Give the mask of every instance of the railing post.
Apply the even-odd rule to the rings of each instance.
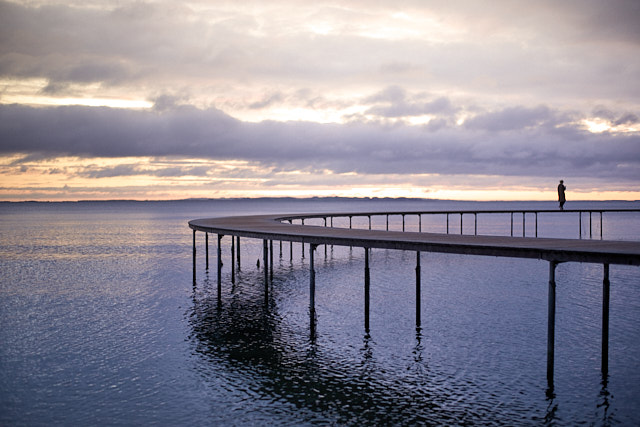
[[[603,213],[601,210],[600,215],[600,235],[601,241],[603,238],[603,222],[602,217]]]
[[[474,212],[474,235],[477,235],[477,213]]]
[[[206,270],[210,269],[209,268],[209,245],[208,232],[205,232],[205,244],[206,262]]]
[[[463,232],[463,214],[461,211],[460,216],[460,233],[462,236]]]
[[[535,212],[535,236],[537,239],[538,235],[538,212]]]
[[[446,233],[449,234],[449,213],[447,213],[446,216]]]
[[[512,211],[510,215],[511,217],[511,237],[513,237],[513,213]]]
[[[526,216],[525,218],[525,212],[522,212],[523,220],[522,227],[523,225],[523,237],[526,237],[525,224],[526,218],[525,220]]]
[[[422,232],[422,214],[418,214],[419,220],[419,232]]]
[[[579,239],[582,239],[582,231],[581,233],[582,227],[582,213],[580,210],[579,215]]]

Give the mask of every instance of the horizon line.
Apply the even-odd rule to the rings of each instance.
[[[556,200],[543,199],[519,200],[477,200],[447,199],[412,197],[377,197],[365,196],[359,197],[351,196],[310,196],[306,197],[284,196],[259,196],[257,197],[231,197],[209,198],[156,199],[90,199],[68,200],[0,200],[0,203],[92,203],[125,202],[147,203],[170,202],[222,201],[279,200],[307,201],[312,200],[389,200],[455,202],[490,203],[495,203],[500,202],[505,203],[542,202],[557,203]],[[609,199],[607,200],[576,200],[571,203],[607,202],[639,202],[640,200]]]

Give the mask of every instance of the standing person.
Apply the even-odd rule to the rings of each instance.
[[[564,203],[566,202],[565,193],[566,188],[564,184],[563,185],[563,180],[560,180],[560,182],[558,186],[558,197],[560,210],[563,210]]]

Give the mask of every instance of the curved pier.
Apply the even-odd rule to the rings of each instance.
[[[269,280],[273,278],[273,241],[301,242],[309,245],[310,291],[310,311],[312,337],[315,330],[315,286],[314,253],[318,245],[334,245],[364,248],[364,306],[365,330],[369,331],[369,251],[375,248],[416,251],[416,326],[420,325],[421,252],[436,252],[458,254],[537,259],[549,261],[548,302],[547,368],[548,388],[553,389],[556,289],[555,272],[557,264],[565,262],[597,263],[603,265],[602,364],[602,374],[606,379],[608,368],[609,293],[609,264],[640,266],[640,242],[582,239],[582,228],[583,214],[589,213],[589,233],[592,237],[592,213],[599,214],[600,236],[602,240],[602,212],[640,212],[635,210],[564,210],[565,213],[579,213],[579,239],[538,238],[537,218],[539,214],[560,212],[556,210],[405,212],[374,212],[266,215],[259,215],[198,219],[189,221],[189,226],[193,231],[193,264],[194,286],[196,277],[196,231],[206,232],[207,268],[208,264],[208,233],[218,234],[218,301],[221,301],[221,237],[227,235],[232,236],[232,281],[234,281],[235,263],[240,261],[240,237],[262,239],[266,302]],[[511,236],[491,236],[477,235],[477,219],[479,214],[511,214]],[[446,215],[447,220],[446,233],[422,233],[422,215]],[[414,215],[419,217],[419,232],[405,232],[404,217]],[[474,235],[464,235],[462,223],[464,215],[474,215]],[[392,215],[402,215],[403,231],[389,231],[388,218]],[[535,215],[535,237],[526,237],[525,220],[527,214]],[[371,216],[387,216],[386,230],[374,230],[371,226]],[[352,217],[369,217],[369,229],[351,229]],[[460,215],[460,234],[449,234],[449,215]],[[522,214],[522,237],[513,237],[513,214]],[[349,218],[350,228],[333,228],[333,219],[338,217]],[[319,219],[324,220],[324,226],[304,225],[304,220]],[[302,224],[293,224],[293,220],[299,220]],[[326,222],[331,219],[331,226]]]

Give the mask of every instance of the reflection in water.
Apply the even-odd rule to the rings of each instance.
[[[483,414],[470,412],[465,404],[445,408],[448,396],[433,391],[430,378],[432,374],[423,361],[423,347],[420,330],[417,330],[413,364],[407,368],[407,376],[400,378],[389,377],[383,365],[378,366],[375,353],[375,339],[365,333],[359,353],[359,360],[341,360],[339,354],[332,354],[332,349],[322,346],[323,338],[313,339],[308,335],[292,330],[278,313],[278,307],[272,296],[267,307],[259,292],[246,292],[251,286],[236,285],[234,292],[219,304],[214,294],[206,291],[210,284],[205,281],[202,291],[193,293],[193,307],[189,317],[192,333],[190,337],[200,362],[224,367],[219,370],[214,368],[211,372],[231,372],[250,378],[259,393],[259,398],[289,405],[298,413],[310,414],[304,422],[327,421],[343,424],[403,424],[433,422],[466,423],[483,419]],[[254,284],[255,290],[262,287]]]
[[[608,390],[608,377],[605,373],[601,382],[602,388],[599,396],[601,400],[597,408],[603,412],[602,419],[604,425],[610,425],[615,424],[614,418],[614,414],[610,412],[610,403],[611,396]]]

